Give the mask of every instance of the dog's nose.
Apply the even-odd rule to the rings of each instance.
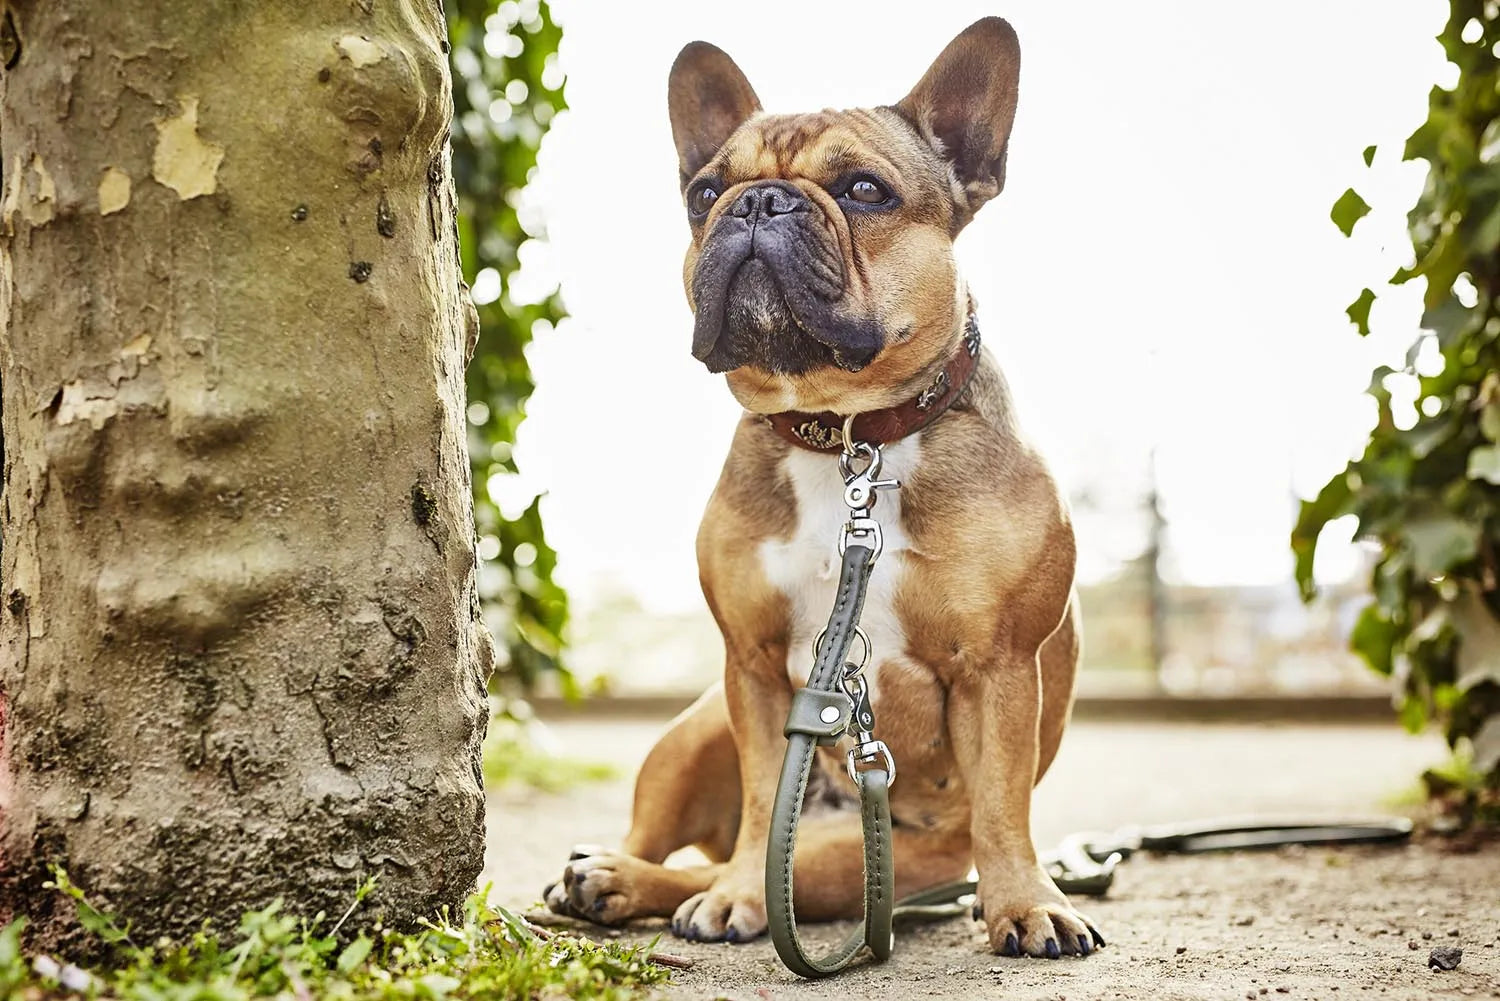
[[[729,208],[729,214],[752,221],[758,218],[768,218],[808,210],[810,204],[806,196],[793,184],[783,181],[768,181],[746,188]]]

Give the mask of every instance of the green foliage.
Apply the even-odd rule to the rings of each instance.
[[[1331,210],[1331,218],[1346,236],[1350,235],[1355,224],[1371,210],[1367,203],[1351,187],[1340,197]]]
[[[313,998],[337,1001],[440,1001],[444,999],[512,999],[565,998],[620,1001],[644,997],[651,986],[667,981],[667,972],[648,960],[649,947],[640,949],[539,932],[503,908],[491,908],[479,894],[469,900],[457,924],[444,917],[424,923],[417,933],[396,933],[377,924],[341,938],[336,935],[345,918],[324,933],[322,914],[307,922],[282,913],[278,903],[243,916],[235,944],[227,946],[208,933],[195,934],[185,945],[163,941],[144,948],[134,945],[110,917],[93,907],[60,869],[54,869],[54,886],[101,922],[86,926],[114,949],[114,964],[89,971],[41,955],[28,961],[21,948],[22,918],[0,930],[0,997],[22,999],[63,997],[106,998],[121,1001],[241,1001],[252,998]],[[374,885],[368,882],[356,895],[354,909]]]
[[[1489,825],[1500,825],[1500,789],[1488,781],[1486,776],[1475,767],[1471,755],[1459,751],[1449,761],[1425,771],[1420,779],[1426,800],[1440,804],[1441,812],[1466,824],[1475,821]]]
[[[1369,311],[1375,299],[1375,293],[1370,289],[1365,287],[1357,299],[1347,307],[1346,312],[1350,319],[1356,326],[1361,336],[1369,334]]]
[[[550,754],[538,748],[525,731],[524,726],[515,720],[502,717],[491,721],[483,751],[483,769],[488,786],[522,785],[548,792],[562,792],[583,784],[610,780],[618,776],[618,769],[610,763]]]
[[[551,581],[556,556],[546,541],[537,502],[517,518],[505,519],[485,489],[491,476],[515,475],[512,447],[534,385],[524,351],[539,325],[555,325],[565,313],[556,289],[538,303],[519,303],[511,296],[511,278],[520,266],[520,247],[545,235],[537,221],[520,214],[518,195],[532,177],[541,140],[554,115],[565,106],[556,53],[561,34],[544,1],[447,0],[454,88],[453,167],[458,196],[458,226],[465,281],[473,285],[482,271],[493,268],[500,276],[502,292],[497,300],[477,305],[482,331],[466,376],[471,418],[469,440],[478,534],[498,540],[499,550],[481,578],[481,592],[491,613],[501,656],[500,671],[528,686],[542,671],[556,668],[567,611],[565,593]]]
[[[1461,73],[1453,91],[1435,87],[1429,95],[1429,118],[1408,139],[1404,157],[1429,162],[1427,184],[1408,220],[1416,264],[1395,274],[1392,285],[1423,276],[1427,283],[1421,329],[1402,370],[1376,368],[1368,391],[1377,403],[1377,421],[1363,454],[1303,506],[1292,539],[1298,582],[1306,599],[1314,595],[1313,560],[1319,535],[1327,522],[1351,514],[1358,520],[1358,536],[1380,543],[1372,581],[1373,602],[1359,615],[1350,643],[1378,673],[1392,676],[1402,697],[1400,720],[1415,731],[1435,719],[1492,789],[1500,787],[1500,486],[1500,230],[1500,10],[1479,0],[1451,0],[1451,17],[1438,39]],[[1336,203],[1331,217],[1346,235],[1369,208],[1351,189]],[[1416,412],[1397,415],[1388,383],[1392,378],[1417,380]],[[1366,289],[1348,311],[1361,336],[1366,333],[1373,291]],[[1441,367],[1425,365],[1420,372],[1415,362],[1424,352],[1441,356]]]

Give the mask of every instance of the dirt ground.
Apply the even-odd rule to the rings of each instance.
[[[674,939],[661,922],[628,929],[623,937],[644,942],[661,934],[660,948],[694,960],[661,995],[668,999],[767,1001],[860,997],[984,999],[1288,999],[1500,997],[1500,841],[1461,850],[1442,840],[1429,839],[1401,848],[1285,849],[1271,853],[1156,858],[1140,855],[1122,866],[1108,898],[1081,902],[1111,944],[1088,959],[1004,959],[987,954],[978,925],[965,919],[901,930],[892,961],[858,968],[830,981],[803,983],[781,968],[766,940],[747,945],[697,944]],[[1058,761],[1037,792],[1033,824],[1042,846],[1070,831],[1234,815],[1385,814],[1410,777],[1443,754],[1436,739],[1410,738],[1393,727],[1076,723],[1065,739]],[[488,873],[495,901],[523,909],[558,875],[572,843],[616,843],[628,825],[631,775],[662,723],[589,721],[556,723],[552,731],[567,752],[617,762],[624,778],[560,795],[505,790],[491,797]],[[1427,961],[1433,947],[1462,947],[1462,963],[1452,972],[1429,971]],[[843,936],[844,926],[811,929],[814,942]]]

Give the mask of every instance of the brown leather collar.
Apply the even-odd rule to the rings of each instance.
[[[916,433],[937,418],[964,392],[976,369],[980,345],[980,335],[975,319],[971,314],[957,350],[930,384],[913,398],[897,406],[859,414],[853,422],[852,431],[856,440],[886,445]],[[794,445],[817,452],[829,452],[841,449],[844,417],[830,412],[814,413],[790,411],[766,416],[766,423],[780,436]]]

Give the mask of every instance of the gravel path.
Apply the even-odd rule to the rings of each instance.
[[[738,947],[675,941],[660,923],[629,929],[624,937],[644,941],[663,933],[662,948],[695,960],[662,997],[746,1001],[872,997],[982,999],[1282,999],[1500,997],[1500,841],[1460,847],[1432,839],[1403,848],[1287,849],[1272,853],[1133,859],[1121,869],[1108,899],[1083,903],[1111,943],[1088,960],[1005,960],[987,954],[978,925],[961,919],[900,932],[893,960],[857,969],[830,981],[803,984],[780,967],[766,941]],[[1436,739],[1411,738],[1393,728],[1079,723],[1070,730],[1056,765],[1037,792],[1034,825],[1043,845],[1070,831],[1238,814],[1387,812],[1391,797],[1443,752]],[[502,790],[491,797],[489,878],[496,901],[525,908],[560,870],[574,842],[616,843],[628,825],[629,777],[559,795]],[[649,747],[662,722],[555,722],[553,732],[568,753],[618,762],[627,777]],[[1462,947],[1463,962],[1452,972],[1428,971],[1427,959],[1433,947]],[[811,936],[834,939],[846,929],[826,925]]]

